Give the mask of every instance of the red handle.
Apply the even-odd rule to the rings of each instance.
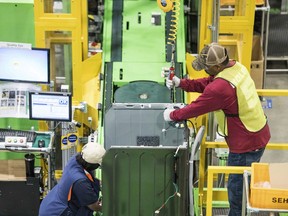
[[[169,78],[171,80],[172,80],[175,74],[174,71],[174,67],[170,67],[169,71],[170,69]]]

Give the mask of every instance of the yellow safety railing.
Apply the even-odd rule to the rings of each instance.
[[[220,0],[220,4],[223,5],[235,5],[235,0]],[[255,4],[258,5],[263,5],[265,3],[264,0],[255,0]]]
[[[214,177],[215,174],[243,174],[245,170],[250,171],[252,167],[246,167],[226,166],[227,167],[219,166],[208,166],[207,183],[206,207],[206,216],[212,216],[213,193],[218,193],[218,191],[214,191],[213,187]],[[288,150],[288,143],[268,143],[266,149],[275,150]],[[207,148],[223,148],[228,147],[226,143],[224,142],[205,142],[201,147],[207,146],[205,147]]]
[[[235,174],[243,174],[245,170],[251,170],[251,167],[241,167],[231,166],[227,167],[219,166],[208,166],[207,186],[207,191],[206,210],[206,216],[212,216],[212,208],[213,190],[213,184],[214,180],[213,179],[215,174],[223,174],[221,173],[228,174],[232,173]]]

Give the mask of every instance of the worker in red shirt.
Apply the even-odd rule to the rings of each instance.
[[[218,124],[218,133],[224,137],[229,148],[229,152],[227,166],[251,166],[251,163],[260,161],[266,146],[271,136],[267,120],[265,115],[253,81],[248,71],[243,65],[236,61],[229,58],[226,48],[216,43],[213,43],[205,46],[197,57],[192,63],[192,66],[196,71],[205,70],[209,77],[192,80],[188,79],[181,79],[174,75],[173,80],[166,79],[166,86],[170,89],[177,86],[187,92],[195,92],[202,93],[197,99],[190,104],[182,108],[178,109],[167,108],[163,113],[165,121],[180,121],[211,112],[215,113]],[[230,206],[229,216],[241,216],[242,207],[243,175],[239,174],[230,174],[228,181],[228,198]]]

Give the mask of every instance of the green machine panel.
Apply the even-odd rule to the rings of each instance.
[[[188,207],[188,187],[187,183],[188,173],[188,151],[184,146],[176,147],[115,147],[112,146],[107,152],[103,159],[102,168],[103,192],[103,215],[116,216],[159,216],[163,215],[168,216],[183,216],[187,215]]]

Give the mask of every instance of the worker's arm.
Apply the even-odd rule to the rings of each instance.
[[[94,186],[96,187],[92,187],[91,181],[87,179],[80,179],[74,183],[73,189],[73,193],[77,198],[80,203],[78,204],[81,206],[85,206],[94,211],[101,211],[102,209],[102,204],[100,200],[99,199],[100,184],[99,180],[94,180],[96,181],[92,183],[97,185]]]
[[[88,208],[89,208],[94,211],[102,211],[102,203],[99,201],[96,202],[89,205],[88,204]]]

